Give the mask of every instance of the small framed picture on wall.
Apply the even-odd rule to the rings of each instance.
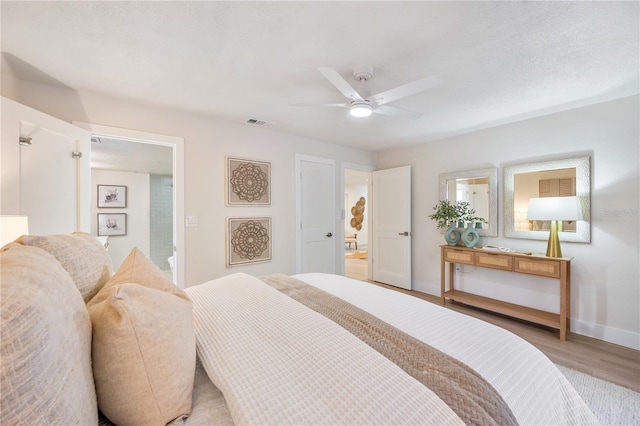
[[[271,217],[235,217],[233,218],[227,218],[227,267],[232,266],[250,263],[270,261],[272,257],[271,252],[272,243],[271,232]]]
[[[97,185],[97,208],[126,208],[127,194],[127,187],[118,185]]]
[[[126,213],[118,213],[110,214],[98,213],[98,236],[123,236],[127,234],[127,217]]]
[[[227,157],[227,197],[226,204],[230,206],[247,206],[251,205],[266,206],[271,204],[270,198],[271,192],[271,165],[269,162],[249,160]]]

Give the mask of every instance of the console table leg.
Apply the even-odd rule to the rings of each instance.
[[[560,340],[566,340],[567,332],[570,326],[570,287],[570,270],[567,266],[567,263],[562,263],[560,269],[560,280],[561,284],[560,293]]]
[[[441,303],[444,307],[445,303],[445,264],[444,257],[442,254],[442,249],[441,251]]]

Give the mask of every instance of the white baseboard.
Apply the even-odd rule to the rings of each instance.
[[[629,331],[581,320],[575,318],[571,318],[571,331],[578,334],[637,350],[640,350],[640,333],[636,333]],[[413,281],[413,289],[419,291],[438,296],[440,295],[440,286],[431,283],[419,282]]]
[[[640,334],[629,331],[581,320],[573,318],[571,318],[571,331],[578,334],[616,344],[640,351]]]

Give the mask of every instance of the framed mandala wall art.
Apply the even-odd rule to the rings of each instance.
[[[227,266],[231,266],[251,263],[268,261],[272,259],[271,248],[271,217],[256,217],[246,218],[227,218]]]
[[[270,205],[271,184],[270,163],[266,162],[233,158],[228,157],[227,162],[227,205]]]

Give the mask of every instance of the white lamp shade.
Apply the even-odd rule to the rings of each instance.
[[[0,247],[1,247],[13,241],[23,235],[28,234],[28,216],[10,215],[2,215],[0,218]]]
[[[568,221],[581,220],[582,216],[578,197],[574,196],[568,197],[553,197],[531,198],[529,201],[529,206],[527,216],[527,220],[539,220],[541,221],[556,220]]]

